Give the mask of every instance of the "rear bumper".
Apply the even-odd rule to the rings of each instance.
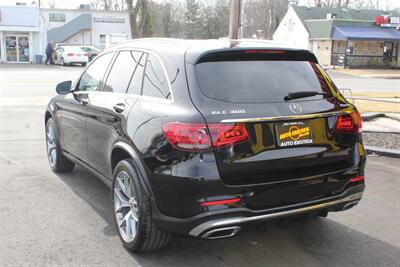
[[[236,235],[240,230],[242,226],[249,223],[271,220],[306,213],[318,212],[322,210],[333,211],[342,211],[350,208],[356,205],[361,200],[365,185],[363,183],[349,188],[340,195],[308,202],[300,203],[293,205],[278,207],[266,210],[252,210],[244,208],[231,209],[204,213],[190,218],[182,219],[168,217],[156,213],[154,218],[158,226],[164,230],[178,234],[199,238],[212,239]]]
[[[231,226],[235,226],[250,222],[254,222],[261,221],[270,220],[293,215],[311,212],[323,209],[328,209],[337,206],[342,206],[344,211],[350,205],[356,205],[362,197],[362,192],[352,194],[340,199],[328,201],[323,203],[287,210],[278,212],[274,212],[261,215],[246,217],[233,217],[222,219],[208,221],[197,226],[190,231],[189,235],[196,237],[203,237],[208,238],[210,237],[209,233],[214,229],[218,229],[224,227]]]

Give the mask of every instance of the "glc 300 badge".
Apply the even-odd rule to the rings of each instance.
[[[290,110],[294,113],[297,114],[302,112],[302,108],[299,104],[293,103],[292,102],[289,106]]]

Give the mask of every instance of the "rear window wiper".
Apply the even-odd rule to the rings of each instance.
[[[324,92],[310,91],[299,91],[295,92],[289,92],[284,98],[285,101],[288,101],[301,98],[312,97],[312,96],[321,95],[325,97],[330,96],[329,94]]]

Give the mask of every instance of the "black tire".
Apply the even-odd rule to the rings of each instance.
[[[130,159],[123,160],[118,163],[113,173],[112,201],[114,212],[114,220],[117,228],[118,234],[124,246],[129,250],[133,252],[147,252],[165,247],[170,242],[172,235],[158,228],[155,224],[152,218],[152,204],[149,196],[143,188],[141,184],[137,173],[134,167],[134,162]],[[137,201],[138,207],[138,219],[135,239],[127,243],[121,235],[117,221],[114,203],[114,199],[116,179],[117,175],[122,171],[126,172],[130,176]]]
[[[75,164],[68,159],[63,155],[58,136],[58,130],[56,125],[53,119],[49,118],[46,123],[46,149],[50,167],[55,172],[68,172],[72,171],[75,165]],[[50,153],[49,146],[50,146],[48,132],[49,134],[49,126],[50,128],[51,126],[54,131],[54,139],[53,143],[55,144],[55,148],[53,148],[55,151],[55,157],[56,155],[54,162],[51,162],[50,156],[49,153]]]
[[[85,67],[87,63],[82,63],[81,66]]]

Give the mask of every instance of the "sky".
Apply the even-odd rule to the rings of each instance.
[[[87,4],[91,2],[91,0],[41,0],[43,4],[47,4],[53,2],[55,3],[57,7],[62,8],[76,8],[81,4]],[[400,0],[379,0],[382,9],[395,8],[400,8]],[[24,2],[28,4],[29,5],[34,1],[37,3],[39,0],[0,0],[0,5],[14,5],[16,1],[17,2]],[[302,5],[313,4],[315,0],[299,0],[299,4]],[[367,2],[370,0],[364,0],[363,1]],[[157,1],[162,1],[160,0],[154,0]],[[217,1],[219,0],[215,0],[213,1]],[[184,1],[186,0],[181,0]],[[375,1],[377,0],[372,0]]]

